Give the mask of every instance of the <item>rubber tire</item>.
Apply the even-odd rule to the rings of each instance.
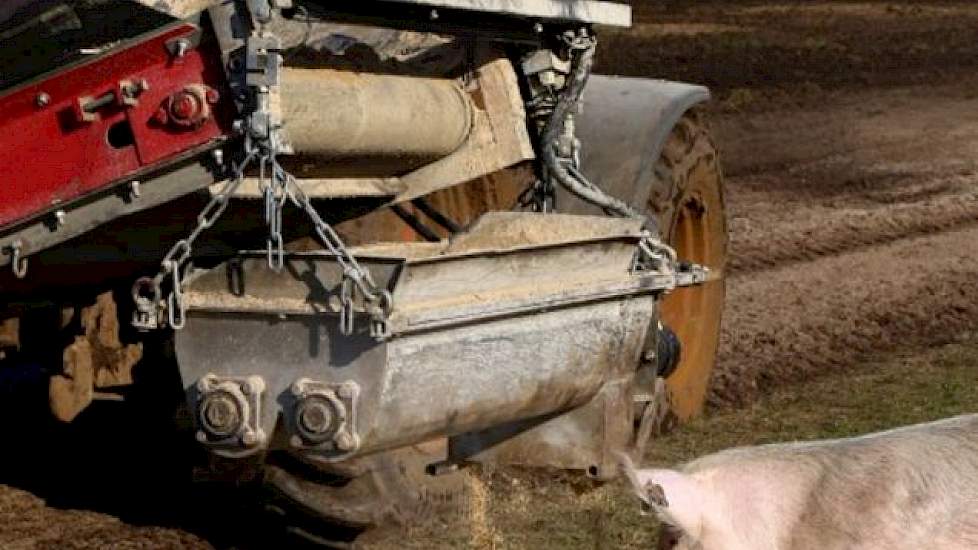
[[[375,454],[358,460],[352,470],[331,472],[321,466],[303,463],[287,455],[269,457],[262,480],[266,510],[276,515],[289,535],[328,547],[352,542],[366,532],[383,528],[396,529],[458,514],[467,499],[467,487],[463,472],[452,472],[437,476],[428,475],[425,470],[428,465],[444,458],[446,439]]]
[[[456,472],[436,477],[425,475],[424,466],[444,456],[442,442],[371,455],[360,464],[361,475],[349,476],[324,474],[321,469],[289,459],[271,460],[263,479],[271,508],[283,518],[289,531],[314,542],[351,541],[366,530],[387,525],[402,525],[457,511],[466,498],[464,474]],[[689,112],[675,126],[656,165],[654,181],[650,181],[646,204],[635,204],[656,217],[669,244],[676,248],[681,258],[705,265],[721,275],[728,254],[721,171],[715,146],[696,112]],[[683,345],[683,356],[675,373],[666,381],[672,395],[675,415],[683,421],[701,411],[716,351],[725,286],[721,279],[696,288],[677,290],[662,304],[664,321],[675,331]],[[520,187],[502,177],[497,191],[486,194],[483,181],[436,193],[430,201],[446,214],[458,220],[469,221],[485,211],[511,208]]]
[[[644,210],[658,219],[660,231],[668,244],[675,249],[679,259],[707,266],[717,278],[703,285],[675,290],[660,305],[661,322],[675,332],[682,345],[681,358],[675,371],[666,379],[672,413],[681,423],[697,415],[703,410],[718,347],[725,290],[724,271],[728,255],[728,241],[722,176],[718,151],[698,111],[694,109],[686,113],[674,127],[656,164]]]

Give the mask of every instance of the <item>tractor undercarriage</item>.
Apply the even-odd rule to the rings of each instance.
[[[712,150],[697,158],[712,198],[649,162],[619,153],[592,161],[603,170],[589,181],[590,135],[601,154],[627,140],[655,161],[692,105],[706,98],[705,89],[677,84],[591,77],[595,24],[627,24],[628,7],[608,2],[542,0],[529,2],[385,1],[347,3],[281,0],[145,2],[19,2],[1,14],[3,35],[30,50],[29,33],[49,33],[69,45],[61,54],[48,52],[50,73],[10,61],[0,108],[13,115],[1,126],[23,144],[0,153],[7,195],[0,212],[0,344],[22,361],[52,360],[49,397],[53,414],[66,422],[104,395],[124,395],[136,365],[149,359],[143,340],[164,341],[183,384],[196,440],[213,458],[267,470],[269,482],[288,496],[296,485],[291,477],[277,483],[283,456],[328,473],[358,477],[413,445],[437,443],[422,465],[429,476],[447,475],[468,463],[484,462],[567,468],[604,480],[616,476],[616,453],[643,449],[666,400],[662,378],[681,365],[681,339],[659,320],[659,301],[678,287],[719,284],[710,269],[721,269],[725,246],[692,250],[707,267],[680,261],[669,237],[682,223],[719,216],[722,239],[722,199]],[[123,9],[163,23],[134,36],[95,46],[84,28],[89,10]],[[318,499],[321,519],[360,526],[336,494]],[[648,103],[648,115],[614,113],[617,102]],[[44,330],[58,335],[64,346],[56,353],[35,342]],[[52,158],[40,171],[20,170],[25,159]],[[657,185],[668,191],[653,205]]]

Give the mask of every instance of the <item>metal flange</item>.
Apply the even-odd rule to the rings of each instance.
[[[356,406],[360,391],[359,385],[353,381],[347,381],[340,383],[328,383],[302,378],[293,383],[290,390],[294,403],[288,412],[287,424],[291,433],[290,444],[293,448],[313,453],[318,457],[328,460],[340,460],[356,452],[360,445],[360,439],[356,432]]]
[[[260,426],[260,417],[262,400],[265,389],[265,382],[260,376],[237,377],[218,377],[212,373],[200,378],[193,388],[191,399],[197,428],[196,439],[217,455],[235,458],[242,457],[255,453],[265,446],[268,438]]]

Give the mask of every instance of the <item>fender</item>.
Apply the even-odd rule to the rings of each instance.
[[[582,143],[581,164],[583,172],[604,191],[633,205],[643,204],[648,195],[647,183],[652,181],[654,167],[674,126],[689,109],[710,99],[710,91],[705,87],[691,84],[660,80],[593,75],[588,83],[583,99],[583,112],[577,118],[577,134]],[[568,213],[594,213],[597,209],[558,189],[558,210]]]

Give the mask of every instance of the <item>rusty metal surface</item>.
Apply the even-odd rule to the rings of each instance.
[[[291,256],[281,276],[275,277],[257,256],[235,276],[238,295],[228,292],[227,272],[222,267],[200,276],[190,285],[188,329],[177,334],[177,356],[187,386],[209,373],[224,377],[263,376],[267,389],[262,428],[271,435],[281,414],[286,419],[294,405],[288,393],[293,381],[304,377],[328,383],[356,382],[361,390],[356,432],[360,439],[359,454],[423,441],[431,437],[482,430],[504,423],[566,411],[585,404],[636,361],[662,281],[630,273],[638,237],[637,221],[604,219],[596,225],[557,216],[510,214],[501,223],[489,224],[482,231],[498,232],[521,217],[539,219],[549,242],[524,236],[523,242],[504,235],[495,248],[474,236],[469,247],[462,243],[401,254],[413,259],[360,258],[379,282],[387,281],[394,294],[391,338],[379,343],[364,331],[342,338],[330,302],[342,277],[329,257],[313,254]],[[571,235],[555,235],[553,221],[578,229]],[[272,435],[272,446],[289,447],[287,434]],[[339,457],[320,452],[323,460]]]

